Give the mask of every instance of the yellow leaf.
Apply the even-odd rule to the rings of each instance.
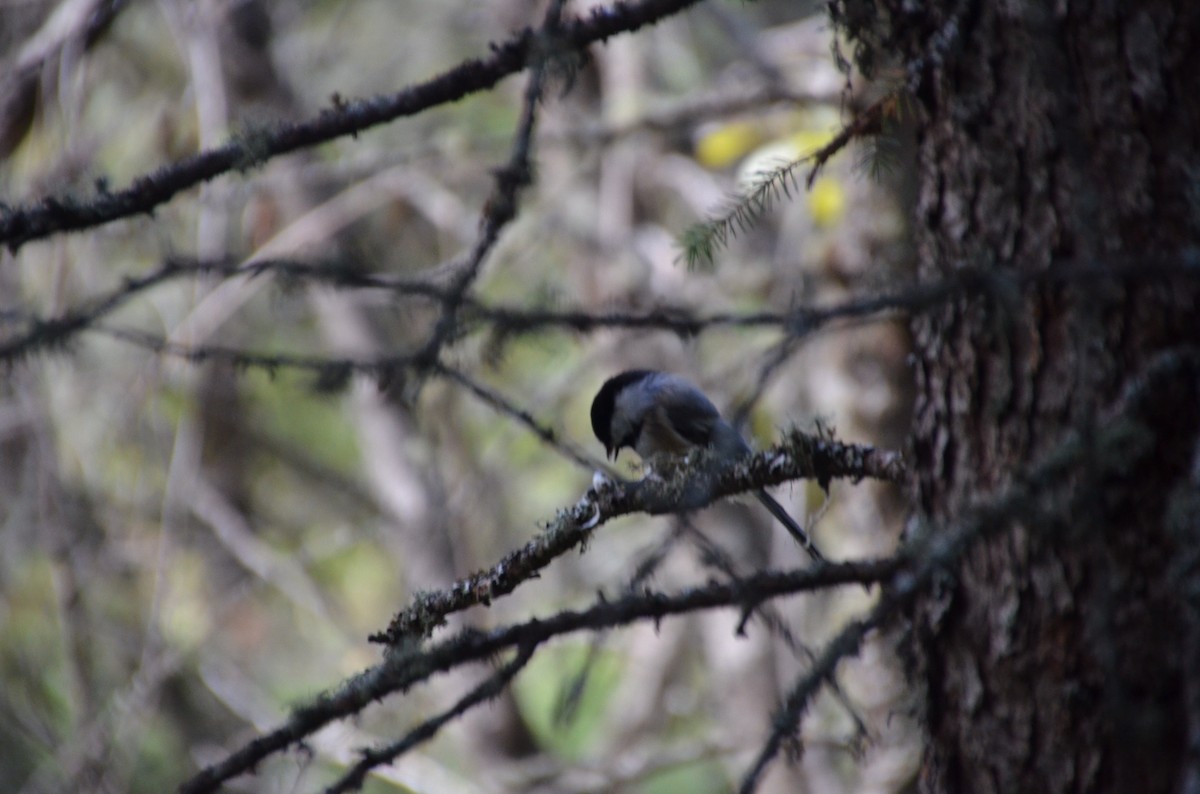
[[[814,222],[818,227],[830,227],[838,223],[844,214],[846,201],[845,191],[841,184],[836,178],[824,176],[816,180],[808,194],[807,200],[809,209]]]
[[[763,135],[757,126],[746,122],[735,122],[716,127],[701,134],[695,142],[694,151],[697,161],[706,167],[712,169],[722,169],[734,163],[762,142]]]

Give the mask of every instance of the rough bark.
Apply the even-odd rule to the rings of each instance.
[[[914,321],[918,387],[913,450],[919,477],[913,493],[920,517],[944,523],[1013,480],[1072,435],[1103,427],[1126,409],[1134,382],[1151,384],[1138,418],[1153,450],[1119,473],[1114,461],[1088,460],[1071,489],[971,552],[938,593],[925,599],[914,614],[914,672],[927,688],[928,746],[921,785],[928,792],[1175,791],[1188,774],[1188,690],[1195,692],[1198,672],[1184,657],[1197,625],[1182,617],[1194,567],[1173,565],[1183,537],[1178,524],[1197,521],[1167,507],[1189,483],[1200,414],[1194,351],[1200,339],[1196,278],[1162,276],[1160,268],[1183,263],[1200,235],[1196,190],[1200,127],[1200,73],[1193,56],[1200,44],[1200,5],[1192,1],[1029,3],[946,2],[887,4],[890,15],[873,30],[878,42],[905,58],[920,107],[917,135],[919,186],[913,231],[922,277],[979,269],[988,277],[1020,276]],[[1079,266],[1125,269],[1123,277],[1028,281],[1030,275]],[[1171,360],[1178,364],[1168,376],[1147,375]]]

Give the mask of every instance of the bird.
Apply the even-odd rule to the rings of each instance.
[[[610,378],[603,384],[593,400],[590,413],[592,428],[597,438],[604,446],[609,459],[615,459],[622,448],[633,448],[644,460],[659,455],[682,456],[695,449],[706,448],[713,451],[722,463],[730,463],[751,453],[751,448],[736,430],[724,420],[711,400],[695,385],[681,376],[666,372],[644,369],[634,369],[622,372]],[[760,488],[754,495],[816,562],[825,559],[804,530],[773,497]]]

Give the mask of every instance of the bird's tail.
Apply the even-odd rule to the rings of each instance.
[[[794,538],[809,554],[816,561],[821,562],[825,559],[805,531],[776,500],[763,490],[755,492],[756,497],[788,531]]]

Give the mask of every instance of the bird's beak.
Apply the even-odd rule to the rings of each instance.
[[[606,453],[607,459],[611,461],[615,459],[615,450],[611,447],[606,445]]]

